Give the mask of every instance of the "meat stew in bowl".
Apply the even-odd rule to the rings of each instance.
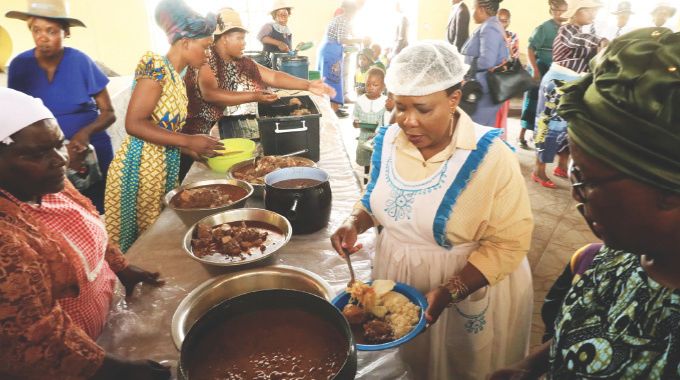
[[[313,167],[315,166],[314,162],[308,159],[300,157],[264,156],[252,164],[240,167],[231,172],[231,176],[236,179],[239,179],[255,185],[264,185],[264,176],[278,169],[289,167]]]
[[[238,186],[226,184],[212,184],[182,190],[173,197],[170,202],[174,208],[185,209],[206,209],[222,207],[238,201],[247,196],[248,191]]]

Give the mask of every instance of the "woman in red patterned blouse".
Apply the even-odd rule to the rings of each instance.
[[[0,123],[0,228],[3,232],[0,236],[0,379],[110,379],[123,378],[146,379],[168,379],[170,370],[152,361],[131,361],[108,355],[94,342],[105,324],[115,289],[119,279],[129,296],[137,283],[162,284],[157,273],[151,273],[129,264],[116,246],[109,243],[105,228],[92,203],[81,195],[65,178],[65,168],[69,156],[64,145],[64,136],[53,116],[40,100],[13,90],[0,88],[0,108],[13,110]]]

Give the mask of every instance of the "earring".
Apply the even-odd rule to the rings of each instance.
[[[454,132],[454,122],[455,118],[453,116],[453,112],[452,115],[450,123],[449,137],[453,137],[452,136]]]

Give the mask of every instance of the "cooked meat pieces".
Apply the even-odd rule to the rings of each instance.
[[[350,324],[355,325],[360,325],[367,320],[368,315],[362,307],[354,304],[348,303],[344,308],[342,312]]]
[[[294,157],[265,156],[257,161],[257,166],[248,166],[243,170],[234,172],[233,175],[235,178],[243,180],[250,183],[263,184],[263,177],[271,172],[281,168],[300,166],[308,166],[308,164],[304,163]]]
[[[197,227],[197,238],[203,240],[208,240],[212,238],[212,229],[209,225],[203,224],[199,224]]]
[[[226,205],[231,203],[230,195],[222,191],[219,188],[206,186],[207,187],[201,187],[183,190],[172,199],[174,205],[179,208],[212,208]]]
[[[363,325],[365,338],[368,342],[376,344],[390,342],[393,338],[392,329],[390,325],[386,322],[376,319],[367,322]]]
[[[305,108],[298,108],[300,109],[293,110],[290,115],[293,116],[299,116],[310,115],[311,113],[309,109]]]
[[[249,227],[243,222],[239,223],[226,223],[212,227],[204,224],[199,224],[197,227],[196,237],[191,242],[193,254],[200,257],[217,253],[229,256],[240,256],[244,253],[249,253],[250,248],[257,247],[263,252],[266,247],[262,244],[267,240],[268,232],[264,230]]]

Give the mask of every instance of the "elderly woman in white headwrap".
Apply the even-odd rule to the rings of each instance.
[[[116,245],[109,242],[104,226],[94,205],[76,190],[65,176],[68,157],[62,132],[54,116],[40,100],[11,89],[0,88],[0,109],[9,110],[0,122],[0,249],[0,363],[0,379],[128,379],[153,380],[170,378],[170,369],[151,361],[130,361],[107,354],[95,341],[106,323],[115,288],[120,279],[129,295],[138,283],[161,284],[158,273],[150,273],[128,263]]]
[[[357,235],[375,226],[383,227],[378,237],[372,275],[373,279],[389,279],[411,285],[427,295],[429,305],[425,315],[432,327],[425,333],[401,347],[401,353],[419,379],[480,379],[494,369],[521,357],[527,348],[532,304],[531,277],[526,257],[533,225],[527,192],[516,157],[499,138],[500,130],[477,125],[458,107],[461,97],[460,85],[468,68],[454,46],[441,42],[411,44],[392,60],[386,76],[387,90],[394,94],[397,124],[380,129],[375,138],[370,181],[363,197],[350,216],[330,238],[336,251],[353,253],[362,248],[356,244]]]

